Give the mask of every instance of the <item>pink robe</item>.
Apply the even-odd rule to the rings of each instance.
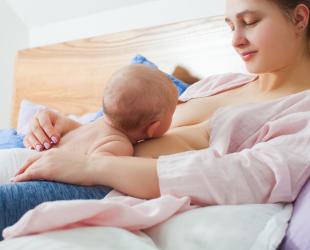
[[[103,200],[81,200],[46,202],[27,212],[17,223],[3,231],[3,236],[7,239],[24,235],[87,225],[96,225],[122,227],[131,230],[136,230],[148,228],[164,221],[175,214],[200,206],[219,204],[265,203],[286,202],[292,202],[310,175],[310,89],[298,93],[262,103],[257,103],[238,105],[220,108],[213,114],[208,123],[210,132],[210,147],[202,150],[191,151],[160,157],[157,165],[161,197],[151,200],[143,200],[123,195],[114,191]],[[248,83],[254,80],[254,76],[235,74],[225,74],[207,78],[193,85],[181,96],[180,100],[186,101],[192,98],[210,96]]]

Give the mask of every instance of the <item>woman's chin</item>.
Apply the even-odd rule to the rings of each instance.
[[[266,69],[263,69],[263,68],[256,65],[252,65],[248,64],[246,66],[247,71],[252,74],[258,74],[265,73],[266,71]]]

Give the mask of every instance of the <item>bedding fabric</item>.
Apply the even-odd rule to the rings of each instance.
[[[276,249],[284,235],[291,214],[292,206],[283,204],[254,204],[250,205],[213,206],[195,209],[175,216],[164,222],[145,231],[128,231],[120,228],[108,227],[91,227],[79,228],[50,232],[37,235],[27,236],[0,242],[0,250],[17,250],[21,249],[26,250],[54,250],[58,249],[75,250],[100,250],[98,249],[135,250],[139,249],[148,250],[203,250],[207,249],[216,250],[226,250],[230,249],[245,250],[272,250]]]
[[[4,129],[0,130],[0,149],[20,148],[24,148],[23,141],[23,136],[17,133],[18,132],[14,129]]]
[[[309,213],[310,209],[310,179],[306,184],[299,195],[294,204],[293,214],[288,231],[282,245],[281,250],[310,250],[310,217]]]
[[[190,85],[186,83],[170,74],[166,73],[166,74],[170,80],[174,83],[178,90],[178,94],[181,95]],[[142,55],[137,54],[132,60],[131,63],[134,64],[143,64],[151,67],[158,68],[158,66],[154,63],[152,62]]]
[[[112,197],[100,201],[56,202],[43,204],[25,214],[18,223],[4,230],[4,235],[7,239],[19,236],[52,230],[85,225],[115,226],[133,230],[145,229],[162,223],[177,213],[192,209],[191,204],[195,204],[200,206],[267,202],[272,203],[293,201],[310,175],[309,159],[310,99],[310,93],[309,90],[267,102],[233,106],[219,109],[212,117],[210,121],[210,146],[206,149],[181,153],[177,155],[160,157],[157,166],[161,194],[160,198],[147,201],[126,196]],[[196,97],[211,96],[222,91],[249,83],[252,77],[231,74],[211,77],[191,86],[180,99],[184,100]],[[46,223],[47,218],[53,218],[53,220]]]

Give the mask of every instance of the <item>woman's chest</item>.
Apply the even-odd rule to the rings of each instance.
[[[276,93],[272,93],[264,94],[258,93],[252,86],[246,85],[241,87],[233,89],[211,96],[204,97],[192,99],[184,103],[178,105],[173,118],[172,127],[177,127],[191,125],[200,123],[210,119],[213,114],[220,108],[253,103],[261,103],[281,97],[284,94]]]
[[[212,96],[203,97],[192,99],[184,103],[178,105],[173,117],[172,127],[177,127],[191,125],[195,124],[200,123],[209,119],[213,114],[217,110],[222,107],[234,105],[251,101],[246,95],[241,95],[240,91],[232,90],[227,95],[227,92],[222,93]]]

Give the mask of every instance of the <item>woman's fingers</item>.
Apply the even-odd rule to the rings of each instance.
[[[30,131],[28,137],[28,139],[32,146],[38,151],[41,151],[37,149],[40,145],[42,150],[44,146],[45,149],[48,149],[50,146],[50,140],[46,133],[44,132],[44,128],[42,127],[38,118],[34,118],[31,124]]]
[[[33,145],[29,142],[28,137],[29,136],[25,136],[23,140],[23,143],[26,148],[31,149],[35,149],[31,146]]]
[[[36,147],[37,145],[37,149],[40,144],[41,148],[42,148],[41,144],[31,132],[29,132],[25,137],[23,143],[24,141],[24,146],[27,148],[32,149],[36,149],[37,151]]]
[[[20,181],[27,181],[35,179],[42,179],[42,178],[46,171],[47,172],[44,168],[40,167],[40,161],[41,159],[44,155],[44,153],[40,153],[29,157],[24,164],[18,171],[12,179],[11,177],[11,181],[17,182]]]
[[[43,172],[40,168],[29,168],[28,170],[18,175],[11,179],[11,181],[17,182],[28,181],[36,179],[43,179],[44,170]]]
[[[42,110],[36,114],[36,115],[33,119],[31,124],[29,133],[26,136],[24,140],[24,144],[26,147],[34,149],[38,151],[46,150],[51,148],[53,144],[57,144],[60,138],[60,134],[54,126],[58,115],[54,112],[49,110]]]
[[[51,180],[53,177],[52,172],[54,164],[53,157],[54,153],[53,149],[46,152],[44,152],[38,153],[29,157],[24,164],[18,171],[15,176],[10,180],[14,182],[25,181],[27,181],[37,179],[42,179],[47,178]]]
[[[60,136],[60,132],[55,128],[55,124],[56,122],[57,116],[54,112],[46,110],[44,111],[43,111],[38,114],[37,119],[40,125],[43,130],[45,135],[47,135],[48,138],[50,143],[55,144],[57,144],[59,140]]]
[[[37,154],[37,155],[30,156],[23,165],[18,171],[15,175],[15,178],[18,174],[19,175],[25,172],[26,170],[27,169],[36,161],[41,157],[41,154]]]

